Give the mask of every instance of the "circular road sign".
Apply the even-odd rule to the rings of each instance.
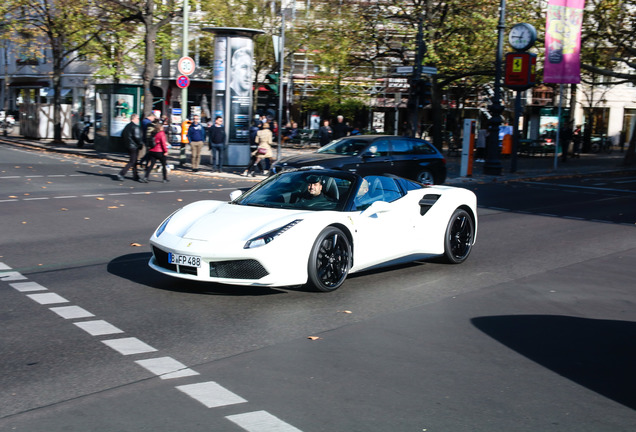
[[[190,57],[186,56],[180,58],[178,62],[178,69],[180,73],[187,76],[193,73],[195,69],[195,64],[194,60]]]
[[[185,88],[189,86],[190,81],[188,77],[184,75],[182,75],[177,78],[176,83],[179,88]]]

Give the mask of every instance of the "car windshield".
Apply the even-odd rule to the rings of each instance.
[[[332,154],[354,156],[358,155],[366,149],[370,141],[353,138],[344,138],[332,142],[317,150],[317,153],[328,154]]]
[[[240,197],[235,203],[242,205],[299,210],[326,210],[343,211],[355,183],[355,176],[347,173],[328,173],[317,170],[305,171],[284,172],[266,180]]]

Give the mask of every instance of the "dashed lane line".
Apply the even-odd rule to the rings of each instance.
[[[66,199],[79,198],[109,197],[124,196],[147,195],[173,193],[194,193],[217,192],[228,190],[233,190],[237,189],[233,187],[231,188],[214,188],[198,189],[176,190],[145,191],[127,192],[118,192],[98,194],[75,195],[69,196],[38,197],[13,198],[0,200],[0,203],[9,202],[34,201],[41,200]]]
[[[171,379],[195,375],[199,375],[199,373],[189,368],[180,362],[170,357],[163,357],[159,358],[154,358],[134,361],[136,363],[163,379]]]
[[[92,321],[87,321],[77,322],[73,324],[82,329],[88,333],[92,336],[109,335],[111,334],[124,333],[124,331],[109,323],[103,320],[96,320]]]
[[[123,355],[130,355],[154,352],[158,350],[154,348],[142,341],[137,338],[130,337],[128,338],[123,338],[107,340],[102,340],[102,342],[111,348],[117,351]]]
[[[180,391],[186,394],[192,398],[198,401],[208,408],[212,408],[247,402],[248,401],[221,386],[215,382],[202,382],[200,383],[179,386],[175,387]]]
[[[176,389],[209,408],[213,408],[244,403],[248,401],[213,381],[185,385],[175,386]],[[20,292],[26,293],[35,292],[26,296],[43,305],[68,303],[69,301],[55,293],[49,292],[47,288],[35,282],[30,281],[23,275],[4,263],[0,261],[0,281],[13,282],[8,285]],[[224,417],[248,432],[303,432],[266,411],[256,411]],[[138,360],[134,362],[161,379],[174,379],[191,376],[200,374],[172,357],[157,357]],[[124,356],[142,355],[157,351],[157,349],[134,337],[123,337],[119,338],[100,340],[107,346]],[[91,320],[71,322],[93,336],[120,334],[125,332],[104,320]],[[49,307],[49,309],[64,319],[70,320],[90,318],[96,316],[90,312],[78,306],[72,305]]]
[[[300,430],[284,422],[266,411],[258,411],[247,413],[228,416],[226,418],[249,432],[301,432]]]

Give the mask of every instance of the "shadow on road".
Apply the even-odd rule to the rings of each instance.
[[[219,295],[228,296],[260,296],[278,294],[284,294],[286,291],[264,287],[252,287],[225,285],[206,282],[201,282],[169,277],[158,272],[152,269],[147,265],[151,257],[151,252],[141,253],[129,254],[116,258],[109,262],[107,268],[108,272],[117,276],[131,281],[135,283],[163,290],[191,294]]]
[[[632,322],[588,319],[564,316],[540,315],[520,315],[518,316],[496,316],[475,318],[471,322],[480,330],[501,343],[554,372],[606,397],[636,410],[636,346],[636,323]]]

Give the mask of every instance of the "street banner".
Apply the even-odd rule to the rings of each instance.
[[[580,82],[580,57],[581,27],[585,0],[549,0],[546,19],[544,82],[549,83],[559,83],[563,84]]]

